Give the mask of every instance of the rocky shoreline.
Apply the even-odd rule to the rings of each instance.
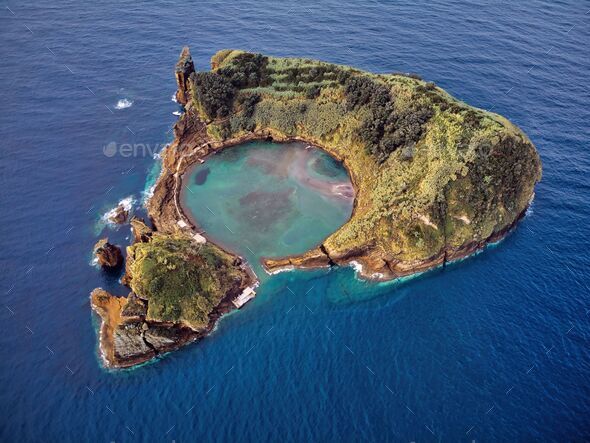
[[[368,251],[351,251],[349,255],[331,256],[323,244],[303,254],[274,258],[263,258],[262,263],[265,271],[272,274],[295,269],[313,269],[334,266],[353,266],[360,277],[367,280],[376,281],[389,281],[434,269],[441,266],[466,258],[484,249],[490,244],[499,242],[511,232],[522,218],[527,214],[528,206],[512,224],[493,234],[485,240],[466,244],[458,248],[449,248],[426,260],[417,260],[413,262],[403,262],[392,260],[387,260],[380,256],[376,257]]]
[[[126,297],[112,295],[100,287],[91,292],[91,303],[93,310],[101,317],[101,324],[99,334],[99,345],[101,356],[106,367],[113,368],[129,368],[144,363],[168,352],[174,351],[188,344],[199,340],[207,336],[214,328],[218,320],[223,316],[236,308],[232,302],[239,293],[229,293],[223,301],[218,305],[210,316],[210,321],[206,328],[198,331],[177,323],[146,321],[147,304],[133,294]]]

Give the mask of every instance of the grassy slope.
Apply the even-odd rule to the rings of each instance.
[[[197,330],[206,327],[209,322],[209,315],[229,291],[238,287],[242,277],[241,271],[232,265],[233,257],[209,243],[201,245],[181,234],[165,235],[155,233],[150,243],[136,243],[128,248],[128,259],[127,271],[131,278],[130,286],[139,297],[148,300],[147,320],[174,322],[181,322]]]
[[[357,206],[351,220],[326,240],[325,245],[332,255],[345,254],[348,250],[369,245],[384,256],[404,261],[427,258],[439,253],[445,245],[457,247],[471,241],[483,240],[513,221],[526,207],[541,173],[540,161],[534,146],[521,131],[501,116],[467,106],[432,84],[404,75],[378,75],[311,60],[267,57],[264,85],[238,85],[227,117],[208,128],[215,139],[234,137],[250,131],[263,129],[289,136],[297,135],[322,146],[339,158],[344,159],[357,188]],[[351,109],[347,104],[347,91],[339,75],[343,70],[350,76],[369,78],[379,85],[385,85],[391,94],[394,114],[410,113],[415,105],[430,110],[432,115],[424,125],[424,130],[416,140],[396,149],[384,159],[371,154],[363,132],[363,123],[373,114],[369,104]],[[242,52],[227,50],[218,52],[212,59],[213,73],[232,67]],[[193,102],[204,118],[210,118],[195,92]],[[255,94],[258,98],[256,105],[247,109],[245,99]]]

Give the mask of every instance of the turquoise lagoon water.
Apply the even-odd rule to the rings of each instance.
[[[213,240],[248,259],[260,277],[265,278],[259,263],[260,257],[275,257],[304,252],[317,245],[350,218],[354,199],[354,191],[347,173],[342,165],[320,149],[300,143],[281,144],[266,142],[254,142],[226,149],[215,155],[209,156],[204,164],[197,164],[184,176],[183,204],[193,219]]]

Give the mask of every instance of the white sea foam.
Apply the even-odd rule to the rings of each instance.
[[[267,270],[266,268],[264,269],[267,274],[270,275],[275,275],[280,273],[287,272],[291,271],[295,269],[295,267],[291,265],[289,265],[274,270],[272,271]]]
[[[176,93],[174,93],[171,98],[172,101],[176,103],[178,103],[177,99],[176,98]]]
[[[124,98],[119,100],[115,106],[115,109],[122,110],[120,109],[125,109],[130,107],[133,105],[133,101],[130,100],[126,98]]]
[[[107,224],[115,224],[111,220],[117,213],[119,207],[123,207],[124,211],[130,212],[135,204],[136,202],[133,196],[128,196],[120,201],[115,207],[105,213],[101,218],[102,221]]]
[[[174,111],[172,114],[176,116],[180,116],[183,114],[179,111]]]
[[[147,201],[153,196],[155,189],[156,185],[155,183],[146,190],[142,191],[142,200],[143,204],[147,203]]]
[[[359,274],[362,273],[363,268],[362,264],[356,261],[353,260],[349,262],[349,265],[353,268],[355,272]]]

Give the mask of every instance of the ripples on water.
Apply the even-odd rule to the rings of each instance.
[[[2,35],[0,149],[0,242],[2,247],[0,364],[0,436],[2,441],[221,441],[225,440],[340,441],[582,441],[588,439],[590,356],[588,350],[588,229],[589,108],[587,43],[590,39],[587,6],[579,2],[435,2],[402,5],[392,2],[202,2],[194,6],[174,1],[159,5],[108,1],[82,4],[70,1],[42,5],[33,1],[8,2],[0,12]],[[150,188],[157,167],[151,157],[103,156],[103,146],[112,143],[166,144],[179,107],[169,99],[174,90],[173,66],[182,45],[189,44],[200,69],[217,49],[244,48],[280,56],[303,56],[352,65],[377,72],[414,71],[469,103],[505,115],[524,129],[541,151],[545,175],[538,187],[533,213],[501,245],[464,262],[397,285],[370,285],[354,280],[352,271],[283,273],[268,280],[259,296],[242,311],[230,315],[207,340],[133,371],[112,373],[101,370],[96,353],[96,327],[88,302],[89,291],[98,285],[121,295],[117,280],[89,266],[95,221],[118,200]],[[126,244],[129,231],[104,231],[115,243]],[[124,97],[134,100],[132,107],[114,111],[115,104]]]

